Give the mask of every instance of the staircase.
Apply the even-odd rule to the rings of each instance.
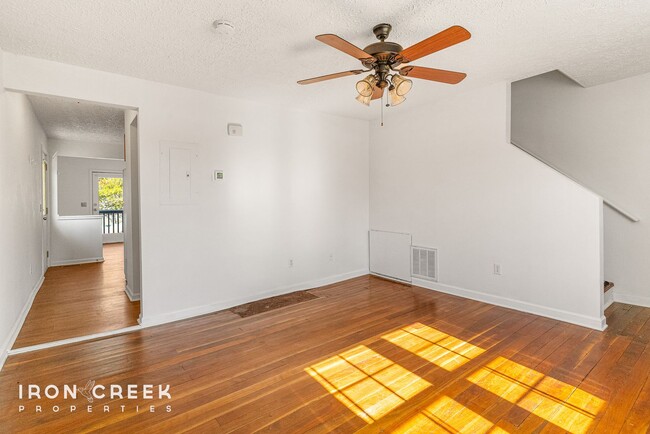
[[[647,120],[650,115],[650,73],[588,88],[584,88],[559,71],[553,71],[513,83],[511,90],[511,143],[558,172],[598,195],[605,205],[602,210],[603,230],[602,254],[604,278],[617,281],[616,291],[610,291],[613,285],[605,283],[603,287],[606,307],[616,293],[616,299],[633,305],[650,306],[650,275],[647,265],[650,260],[650,249],[638,240],[650,240],[650,173],[647,169],[650,158],[650,131]]]

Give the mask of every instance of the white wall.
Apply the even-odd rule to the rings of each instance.
[[[139,109],[139,132],[143,323],[163,321],[225,307],[270,294],[319,284],[367,272],[368,188],[368,122],[314,113],[286,110],[280,105],[264,105],[97,71],[5,53],[4,58],[5,86],[15,89],[101,102]],[[197,143],[201,157],[195,178],[200,198],[196,204],[172,206],[160,205],[159,145],[166,140]],[[227,137],[227,122],[243,123],[244,137]],[[225,180],[218,182],[210,181],[213,169],[225,170]],[[294,268],[288,268],[289,259],[294,259]]]
[[[74,216],[72,217],[58,217],[55,224],[52,224],[51,231],[51,252],[50,256],[51,266],[56,266],[95,262],[103,261],[102,220],[100,216]]]
[[[103,249],[101,216],[92,215],[92,172],[99,171],[122,172],[126,163],[122,160],[70,157],[55,155],[52,160],[51,199],[51,265],[65,265],[99,261],[103,260]],[[88,207],[81,207],[81,202],[86,202]]]
[[[48,148],[50,155],[55,156],[52,160],[51,181],[52,190],[51,217],[51,265],[61,265],[100,261],[103,260],[103,248],[101,232],[101,217],[91,216],[92,197],[90,172],[94,170],[122,171],[126,166],[124,160],[124,144],[56,139],[48,139]],[[58,173],[61,173],[62,189],[58,188],[59,184]],[[83,208],[79,205],[83,201],[87,202],[89,207]],[[60,196],[63,200],[60,207],[58,200]],[[62,157],[85,157],[83,158],[60,158]]]
[[[53,172],[57,177],[57,181],[52,191],[57,204],[53,203],[53,209],[55,216],[71,216],[92,215],[92,187],[93,183],[92,172],[118,172],[122,174],[126,166],[124,160],[90,158],[69,157],[56,155],[57,167]],[[86,203],[86,207],[82,207],[82,203]]]
[[[48,138],[48,148],[51,155],[57,154],[61,156],[89,157],[94,158],[124,159],[124,147],[123,143],[106,143],[86,141],[79,141],[56,139]]]
[[[597,328],[605,322],[601,312],[601,263],[600,244],[602,203],[598,197],[509,144],[508,129],[509,84],[502,83],[464,93],[431,105],[404,111],[400,107],[388,111],[384,128],[371,123],[371,229],[411,233],[414,245],[437,248],[439,256],[439,283],[432,284],[414,279],[414,283],[494,303],[501,304]],[[495,262],[501,265],[503,275],[492,274]]]
[[[583,88],[559,72],[556,71],[514,83],[512,89],[512,140],[557,167],[597,193],[641,219],[636,224],[607,206],[604,215],[605,278],[615,283],[615,296],[617,300],[650,306],[650,204],[650,73],[590,88]]]
[[[24,95],[5,91],[2,85],[2,76],[0,72],[0,201],[2,208],[0,215],[0,366],[2,366],[13,337],[17,334],[21,314],[41,280],[44,271],[42,265],[42,220],[40,212],[41,194],[41,154],[46,145],[45,135],[36,118],[29,102]]]

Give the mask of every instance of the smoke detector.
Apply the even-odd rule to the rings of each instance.
[[[229,21],[221,19],[220,19],[213,21],[213,27],[218,34],[229,35],[233,33],[234,33],[235,28],[233,24]]]

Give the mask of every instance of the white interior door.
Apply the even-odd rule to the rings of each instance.
[[[93,190],[92,207],[92,214],[102,216],[102,233],[103,243],[107,243],[124,242],[124,214],[123,205],[124,201],[123,186],[123,174],[120,172],[93,172],[92,177]]]

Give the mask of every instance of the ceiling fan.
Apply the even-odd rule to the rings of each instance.
[[[465,73],[409,65],[410,62],[464,41],[470,38],[471,34],[461,26],[453,26],[420,42],[405,49],[397,43],[386,41],[392,28],[391,24],[384,23],[374,26],[373,32],[379,41],[367,46],[363,50],[334,34],[316,35],[316,39],[358,59],[366,69],[350,70],[298,81],[298,84],[304,85],[347,76],[370,72],[372,73],[355,85],[359,94],[356,99],[363,104],[369,106],[371,100],[383,98],[384,90],[387,87],[391,106],[401,104],[412,87],[412,82],[408,77],[428,80],[451,84],[457,84],[466,77]]]

